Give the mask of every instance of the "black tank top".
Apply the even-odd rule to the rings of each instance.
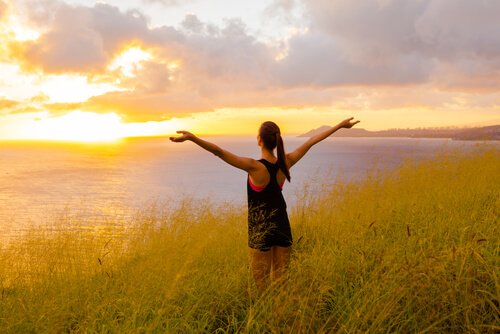
[[[270,175],[270,180],[266,187],[262,191],[258,192],[254,191],[251,187],[249,177],[247,183],[248,209],[248,220],[250,225],[266,222],[271,222],[281,224],[288,224],[288,218],[286,210],[286,203],[283,196],[281,188],[277,180],[277,173],[279,169],[278,164],[273,164],[264,159],[257,160],[265,165]]]

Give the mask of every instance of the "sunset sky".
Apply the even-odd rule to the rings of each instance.
[[[286,134],[297,134],[325,124],[332,125],[351,115],[363,122],[358,126],[371,130],[394,128],[449,126],[472,126],[500,124],[500,0],[260,0],[246,1],[222,0],[0,0],[0,139],[40,139],[104,141],[127,136],[168,135],[181,128],[201,134],[255,134],[260,123],[266,120],[275,120]]]

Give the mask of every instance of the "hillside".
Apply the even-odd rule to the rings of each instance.
[[[364,180],[349,184],[339,180],[324,184],[323,191],[311,191],[304,187],[303,198],[289,214],[295,240],[288,279],[273,286],[260,296],[256,294],[248,263],[246,207],[186,199],[178,208],[156,204],[139,211],[132,221],[110,220],[108,227],[85,232],[71,210],[78,211],[78,207],[70,208],[46,230],[33,228],[0,248],[0,282],[1,286],[0,333],[497,333],[500,321],[498,300],[500,188],[492,186],[500,183],[500,153],[485,144],[472,152],[448,152],[428,161],[409,161],[396,171],[376,172]]]
[[[393,129],[377,131],[369,131],[363,128],[341,129],[332,135],[335,137],[395,137],[418,138],[449,138],[457,140],[500,140],[500,125],[491,126],[472,128],[427,128],[405,129]],[[319,128],[311,130],[299,136],[300,137],[311,137],[332,127],[324,125]]]

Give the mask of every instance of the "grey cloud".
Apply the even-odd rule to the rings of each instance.
[[[459,0],[434,0],[428,2],[425,12],[415,20],[415,32],[427,48],[428,52],[432,55],[447,60],[473,55],[488,59],[500,57],[500,2],[483,0],[479,1]]]
[[[440,0],[425,0],[421,1],[405,0],[369,0],[363,1],[335,0],[303,0],[307,10],[306,17],[311,18],[310,29],[306,34],[293,38],[290,42],[289,55],[279,72],[283,82],[289,84],[300,84],[300,76],[305,79],[302,84],[314,83],[322,85],[422,83],[436,78],[436,73],[445,74],[444,70],[452,72],[447,86],[464,86],[457,81],[470,82],[480,86],[490,86],[498,82],[499,74],[498,60],[500,55],[500,1]]]
[[[199,34],[203,32],[205,27],[205,25],[200,21],[196,15],[192,14],[187,14],[181,24],[184,29],[185,29],[189,32]]]
[[[481,62],[495,67],[500,51],[500,16],[500,2],[484,1],[471,3],[467,0],[437,0],[433,1],[393,0],[370,0],[359,2],[344,0],[303,0],[311,22],[309,31],[289,40],[288,56],[280,62],[273,61],[273,48],[262,43],[247,32],[245,24],[238,20],[228,20],[223,28],[204,23],[195,15],[187,15],[181,25],[182,30],[167,26],[149,30],[147,18],[137,11],[124,13],[109,5],[97,4],[94,8],[59,6],[53,22],[53,29],[28,49],[30,56],[41,63],[48,70],[87,70],[94,65],[98,69],[102,68],[121,44],[135,39],[160,47],[164,55],[182,58],[193,80],[222,78],[241,82],[249,80],[261,86],[282,84],[286,87],[312,84],[318,86],[380,84],[408,84],[425,82],[442,63],[466,64],[473,60],[482,68]],[[276,0],[275,7],[290,10],[295,6],[295,0]],[[457,66],[455,70],[459,71],[463,66]]]
[[[309,29],[287,40],[287,56],[279,61],[275,60],[276,47],[263,43],[250,33],[245,23],[237,19],[228,20],[221,27],[206,23],[194,15],[187,15],[178,29],[168,25],[154,28],[148,27],[148,18],[137,11],[122,12],[118,8],[100,3],[92,7],[75,7],[53,1],[43,0],[57,7],[54,14],[50,14],[50,30],[26,48],[28,56],[49,72],[67,71],[84,72],[101,72],[123,44],[136,40],[155,49],[160,60],[143,63],[143,68],[137,70],[135,79],[125,79],[122,84],[131,91],[110,93],[93,99],[90,104],[97,108],[108,106],[133,113],[133,109],[145,115],[172,115],[223,107],[262,106],[295,106],[307,103],[329,104],[333,90],[341,86],[401,86],[428,83],[451,89],[495,88],[500,85],[500,2],[459,0],[369,0],[361,1],[339,0],[303,0],[304,18],[309,20]],[[278,0],[275,5],[282,9],[282,13],[292,12],[297,3],[291,0]],[[164,64],[170,60],[179,60],[181,65],[178,71],[173,72]]]
[[[81,27],[70,27],[64,31],[53,31],[44,36],[34,44],[30,45],[26,50],[26,57],[32,62],[40,63],[48,72],[54,72],[71,70],[82,71],[91,70],[102,67],[108,58],[100,35],[95,31]]]
[[[342,48],[355,61],[383,61],[393,56],[418,49],[420,42],[416,35],[414,24],[415,20],[424,10],[426,1],[402,0],[372,0],[358,1],[336,0],[332,1],[322,0],[305,0],[313,21],[311,25],[313,30],[320,30],[332,36]]]
[[[142,0],[143,3],[149,4],[156,3],[168,6],[177,6],[182,4],[189,3],[193,2],[195,0]]]
[[[182,31],[168,26],[150,29],[147,25],[147,18],[136,12],[120,12],[117,8],[103,4],[98,4],[93,7],[74,7],[66,5],[60,7],[54,17],[51,29],[38,40],[27,46],[25,56],[29,58],[30,63],[36,62],[47,72],[58,72],[105,73],[106,67],[114,53],[125,43],[136,40],[148,46],[154,46],[159,57],[158,62],[145,62],[141,68],[136,70],[136,77],[131,79],[123,78],[123,87],[132,91],[107,94],[100,99],[96,98],[92,102],[110,105],[115,104],[112,100],[116,98],[116,105],[126,109],[133,105],[139,109],[140,102],[150,107],[148,113],[168,113],[170,109],[181,113],[196,110],[207,110],[219,106],[249,104],[249,101],[236,101],[238,96],[247,96],[258,97],[256,93],[272,86],[271,68],[274,62],[272,50],[248,33],[246,25],[239,19],[228,19],[222,27],[201,22],[195,15],[188,15],[184,22]],[[170,60],[181,61],[181,68],[172,73],[164,63]],[[174,77],[172,83],[169,79],[170,75]],[[232,95],[231,99],[226,97]]]
[[[322,33],[309,32],[305,35],[295,37],[290,42],[288,56],[276,66],[277,76],[281,78],[281,84],[288,86],[316,86],[369,85],[412,84],[425,82],[429,74],[432,63],[424,60],[413,53],[408,53],[390,61],[362,62],[353,60],[347,52],[330,37]]]
[[[410,1],[377,1],[373,0],[358,2],[343,0],[330,1],[324,0],[306,0],[307,16],[311,17],[310,31],[290,39],[288,57],[281,62],[279,71],[282,82],[289,85],[308,84],[320,86],[345,85],[404,84],[418,84],[426,81],[433,67],[433,61],[419,56],[418,51],[419,41],[413,27],[414,17],[424,9],[422,2]]]
[[[292,11],[295,7],[297,4],[297,0],[276,0],[267,8],[270,10],[275,10],[279,11],[282,10],[288,12]]]
[[[132,41],[138,41],[150,46],[159,47],[158,52],[167,58],[180,58],[185,64],[185,68],[193,77],[196,82],[202,74],[206,74],[212,77],[204,79],[224,78],[241,81],[266,77],[265,72],[273,63],[272,50],[247,32],[246,25],[239,19],[227,20],[224,26],[220,27],[203,23],[195,15],[187,15],[183,23],[184,32],[168,26],[150,29],[146,17],[136,11],[122,13],[115,7],[104,4],[97,4],[93,7],[75,7],[67,5],[59,6],[54,16],[50,30],[38,40],[26,46],[28,61],[37,63],[48,72],[67,71],[81,72],[91,70],[93,66],[96,71],[102,70],[122,44]]]
[[[166,93],[171,86],[171,82],[169,78],[175,76],[175,71],[170,70],[167,65],[150,61],[141,63],[141,69],[135,71],[137,76],[125,80],[124,85],[132,87],[135,93],[143,94],[146,93]]]
[[[24,17],[27,17],[30,22],[40,27],[44,27],[48,26],[53,22],[54,16],[57,11],[59,7],[64,6],[63,2],[59,0],[13,0],[12,4],[17,13]]]
[[[187,62],[188,70],[192,71],[193,77],[198,73],[202,79],[211,80],[230,80],[235,84],[245,84],[246,81],[251,86],[258,82],[266,81],[270,79],[267,74],[269,68],[272,64],[272,55],[268,47],[264,44],[259,42],[252,36],[247,34],[245,25],[240,20],[228,20],[223,28],[216,30],[214,28],[210,34],[201,34],[192,36],[185,41],[185,47],[188,53],[184,55]]]
[[[453,63],[443,62],[439,62],[432,74],[430,81],[442,89],[447,89],[463,91],[478,92],[482,91],[487,92],[498,92],[500,85],[500,56],[496,59],[486,59],[475,56],[456,58]]]
[[[153,44],[164,43],[170,40],[174,41],[181,36],[173,28],[165,27],[153,30],[149,29],[147,18],[137,11],[121,12],[115,7],[104,4],[97,4],[93,7],[74,7],[67,5],[60,5],[55,12],[49,31],[41,36],[39,40],[29,43],[26,47],[26,55],[31,63],[39,63],[47,72],[70,71],[80,72],[87,71],[98,71],[103,70],[114,54],[120,47],[129,42],[136,41]]]
[[[438,63],[433,75],[433,81],[443,87],[470,90],[478,89],[491,90],[498,90],[500,83],[500,1],[473,1],[461,0],[451,1],[437,0],[431,2],[423,15],[416,20],[415,25],[416,32],[425,45],[422,49],[422,56],[436,59]]]
[[[293,10],[297,7],[297,0],[274,0],[264,11],[264,15],[269,19],[274,19],[278,18],[285,21],[290,22],[292,21]]]

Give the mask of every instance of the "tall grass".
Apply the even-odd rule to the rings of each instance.
[[[396,171],[374,174],[359,182],[325,184],[322,192],[305,193],[303,199],[290,213],[295,242],[290,271],[286,282],[272,286],[263,294],[257,295],[249,272],[246,244],[246,211],[244,207],[186,200],[174,209],[160,205],[153,205],[136,214],[133,224],[114,231],[85,233],[72,229],[82,223],[68,215],[57,222],[67,228],[54,231],[36,229],[0,249],[0,333],[22,333],[39,332],[162,333],[166,332],[269,333],[295,332],[386,333],[496,332],[500,329],[499,306],[500,240],[500,152],[490,148],[467,153],[448,152],[432,160],[417,162],[409,161]]]

